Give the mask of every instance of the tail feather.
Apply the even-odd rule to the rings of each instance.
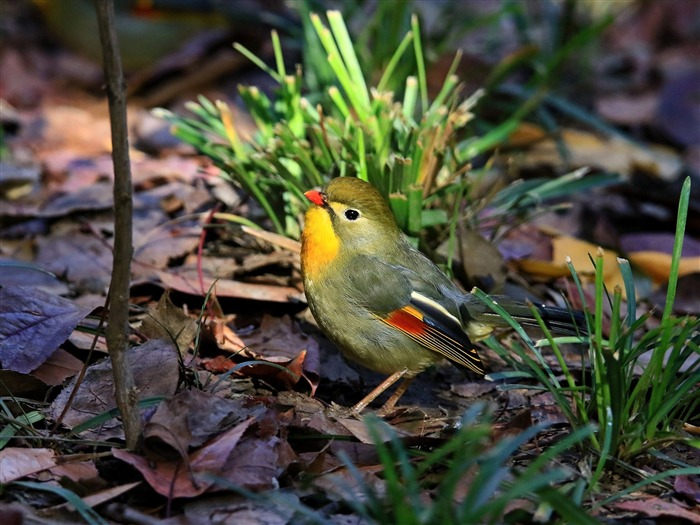
[[[535,306],[546,326],[554,332],[564,335],[584,335],[588,334],[586,319],[583,312],[562,308],[537,304]],[[513,318],[521,324],[535,327],[539,326],[530,306],[505,296],[492,296],[493,300],[506,310]],[[506,326],[507,322],[495,312],[479,301],[470,296],[463,305],[471,318],[477,322],[490,326]]]
[[[587,335],[587,325],[585,315],[580,311],[576,311],[562,308],[543,305],[537,305],[537,308],[546,326],[552,330],[564,335]],[[536,323],[533,318],[534,324]]]

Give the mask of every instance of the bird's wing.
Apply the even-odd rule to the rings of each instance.
[[[435,286],[413,271],[404,267],[385,263],[376,259],[361,262],[358,258],[353,265],[356,271],[350,272],[353,289],[361,294],[361,305],[386,324],[402,332],[426,348],[434,351],[480,375],[484,373],[483,366],[476,350],[463,328],[460,319],[439,302],[440,292]]]

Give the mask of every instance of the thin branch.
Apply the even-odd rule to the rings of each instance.
[[[116,30],[113,0],[95,0],[95,4],[102,48],[104,72],[108,97],[112,140],[112,156],[114,168],[114,191],[115,231],[112,279],[109,292],[110,304],[106,337],[113,370],[116,402],[122,417],[127,447],[132,450],[139,447],[142,433],[140,413],[138,409],[138,392],[128,360],[130,269],[133,251],[132,238],[132,187],[128,146],[128,131],[126,113],[126,91]]]

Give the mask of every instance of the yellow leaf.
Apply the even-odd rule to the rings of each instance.
[[[651,278],[656,285],[660,285],[668,281],[671,267],[672,256],[666,253],[653,251],[642,251],[629,254],[629,260]],[[700,257],[686,257],[680,259],[679,270],[679,276],[700,272]]]

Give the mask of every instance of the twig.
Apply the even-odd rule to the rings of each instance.
[[[130,265],[133,253],[132,236],[132,187],[128,146],[125,85],[116,29],[113,0],[95,0],[99,31],[103,54],[103,62],[109,106],[112,141],[112,156],[114,168],[114,195],[115,225],[113,268],[109,294],[110,304],[106,337],[113,370],[116,403],[122,418],[127,448],[132,450],[139,447],[142,433],[140,413],[138,409],[138,393],[128,360]]]

